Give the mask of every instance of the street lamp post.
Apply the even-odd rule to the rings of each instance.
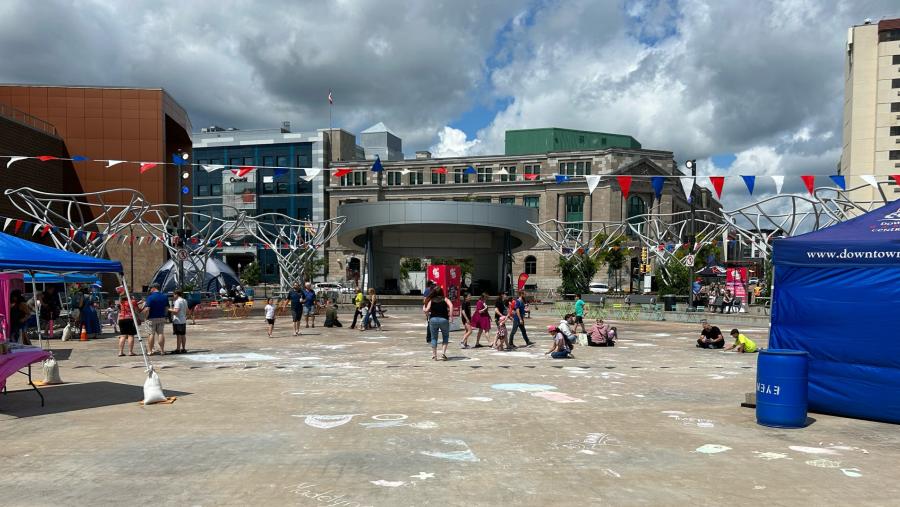
[[[179,148],[173,156],[173,162],[179,170],[179,181],[178,204],[179,215],[177,235],[179,239],[179,247],[186,250],[186,243],[185,218],[183,206],[183,197],[190,191],[189,187],[183,184],[190,178],[188,162],[190,158],[190,154]],[[184,259],[176,258],[178,263],[179,283],[179,289],[184,290]]]

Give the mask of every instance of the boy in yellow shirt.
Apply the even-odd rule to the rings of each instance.
[[[740,333],[738,329],[732,329],[730,333],[735,340],[735,342],[728,347],[725,348],[724,351],[734,350],[741,353],[753,353],[758,351],[757,345],[743,334]]]

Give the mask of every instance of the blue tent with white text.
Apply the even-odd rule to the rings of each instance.
[[[864,215],[808,234],[775,240],[773,255],[775,275],[769,347],[800,350],[809,352],[809,409],[814,412],[900,423],[900,199]]]

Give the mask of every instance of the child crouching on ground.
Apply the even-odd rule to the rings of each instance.
[[[272,338],[273,331],[274,329],[276,308],[273,304],[272,298],[267,298],[266,302],[265,311],[265,317],[267,325],[267,333],[269,338]]]
[[[555,359],[574,358],[572,357],[568,342],[564,334],[555,326],[547,326],[547,330],[550,335],[554,337],[553,345],[549,351],[545,353],[545,355],[549,354],[551,358]]]
[[[492,346],[495,350],[503,351],[507,349],[508,331],[506,324],[507,316],[502,316],[498,318],[498,323],[496,336]]]
[[[737,329],[732,329],[730,333],[735,340],[735,342],[722,350],[726,351],[733,350],[740,353],[753,353],[758,351],[758,348],[756,344]]]

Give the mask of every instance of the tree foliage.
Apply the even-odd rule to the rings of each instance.
[[[260,278],[260,267],[258,261],[253,261],[245,267],[242,270],[240,274],[243,284],[249,286],[258,285]]]
[[[686,296],[691,294],[692,269],[684,265],[680,258],[676,256],[670,258],[663,268],[657,271],[658,275],[657,280],[659,293],[664,295],[669,294],[680,296]]]
[[[319,255],[315,255],[307,260],[303,265],[301,269],[302,276],[304,281],[313,281],[317,276],[324,275],[324,269],[326,265],[326,261],[324,257]]]
[[[614,290],[621,290],[621,270],[624,268],[628,258],[626,254],[626,250],[623,246],[624,238],[618,237],[608,245],[605,249],[601,249],[601,245],[608,239],[608,235],[602,234],[597,236],[593,246],[599,250],[595,257],[598,262],[598,266],[603,263],[607,266],[608,284]]]
[[[425,267],[423,262],[421,258],[402,258],[400,266],[400,278],[403,280],[409,280],[409,272],[424,271]]]
[[[564,294],[579,294],[588,292],[590,283],[595,275],[600,264],[596,258],[583,253],[579,253],[568,258],[560,256],[558,266],[562,282],[560,292]]]

